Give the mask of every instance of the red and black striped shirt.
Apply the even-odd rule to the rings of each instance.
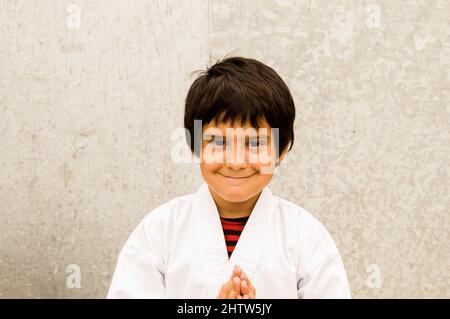
[[[220,217],[221,221],[228,253],[228,257],[230,257],[237,243],[240,236],[249,217],[248,215],[247,217],[233,218],[226,218]]]

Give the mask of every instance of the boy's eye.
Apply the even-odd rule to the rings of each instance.
[[[210,143],[213,143],[214,146],[224,146],[224,140],[221,138],[216,138]]]
[[[267,144],[265,142],[265,141],[261,139],[253,139],[255,140],[251,140],[247,141],[246,145],[247,147],[255,149],[256,148],[262,147]],[[227,147],[229,146],[225,140],[223,138],[219,137],[214,137],[210,142],[213,146],[218,147]]]
[[[254,148],[260,147],[264,145],[265,145],[264,141],[260,140],[252,140],[250,141],[249,142],[249,147]]]

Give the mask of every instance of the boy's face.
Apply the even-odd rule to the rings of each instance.
[[[260,193],[273,177],[273,168],[277,159],[274,139],[271,135],[271,129],[267,122],[262,121],[260,129],[253,128],[249,125],[232,127],[224,123],[210,123],[203,127],[202,154],[200,166],[203,177],[210,188],[225,201],[236,203],[246,201]],[[279,159],[281,161],[287,151],[283,151]]]

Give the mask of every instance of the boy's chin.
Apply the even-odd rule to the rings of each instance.
[[[245,201],[253,197],[253,194],[250,194],[244,190],[233,190],[234,187],[228,187],[230,186],[226,187],[224,191],[219,194],[222,198],[223,199],[229,202],[234,203],[240,203]]]

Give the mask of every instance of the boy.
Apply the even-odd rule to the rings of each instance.
[[[238,57],[231,57],[218,62],[200,75],[191,86],[186,98],[184,122],[187,141],[192,151],[200,160],[200,169],[205,182],[196,193],[178,197],[155,209],[145,217],[133,232],[121,252],[107,298],[227,298],[240,299],[267,298],[351,298],[346,274],[338,249],[325,227],[304,209],[272,194],[268,186],[273,176],[274,170],[292,147],[294,139],[293,127],[295,114],[294,102],[287,86],[273,69],[256,60]],[[197,127],[195,121],[202,121]]]

